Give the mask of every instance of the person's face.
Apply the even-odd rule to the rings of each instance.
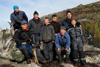
[[[67,16],[70,20],[72,18],[72,14],[70,13],[68,13]]]
[[[26,27],[29,25],[25,24],[20,26],[24,29],[24,30],[28,28]]]
[[[18,12],[19,12],[19,8],[17,8],[13,11]]]
[[[35,14],[34,17],[36,19],[38,19],[38,14]]]
[[[49,23],[49,19],[45,19],[45,24],[48,24]]]
[[[76,21],[72,21],[71,23],[74,27],[76,25]]]
[[[60,32],[62,36],[64,36],[66,31],[64,29],[60,29]]]
[[[52,18],[54,22],[57,21],[57,17],[54,17]]]

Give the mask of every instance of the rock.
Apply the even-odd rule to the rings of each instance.
[[[18,49],[13,49],[15,50],[11,51],[10,55],[10,59],[17,62],[22,62],[24,60],[24,56],[20,50]]]

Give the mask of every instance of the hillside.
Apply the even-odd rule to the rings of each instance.
[[[74,20],[75,19],[79,21],[77,22],[80,22],[82,24],[84,33],[87,41],[88,43],[97,46],[95,47],[100,47],[100,1],[98,2],[85,5],[83,5],[81,4],[74,8],[69,9],[56,13],[53,14],[57,14],[58,18],[58,22],[61,23],[61,21],[65,19],[66,17],[66,11],[69,10],[72,12]],[[48,15],[44,16],[40,19],[43,19],[47,16],[48,16],[51,21],[52,16],[51,18],[52,14],[50,14]]]

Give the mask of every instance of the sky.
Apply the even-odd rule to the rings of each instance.
[[[34,11],[38,11],[39,15],[39,17],[43,17],[42,16],[57,12],[65,10],[71,8],[78,6],[80,4],[86,5],[87,4],[95,2],[100,1],[100,0],[0,0],[0,27],[3,29],[10,28],[9,23],[8,25],[8,21],[10,21],[10,14],[14,11],[13,8],[14,4],[15,5],[19,6],[19,10],[24,11],[28,17],[29,20],[33,18],[33,15]]]

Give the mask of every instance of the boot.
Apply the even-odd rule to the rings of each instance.
[[[58,55],[59,61],[60,62],[62,62],[62,58],[61,55],[62,54]]]
[[[65,59],[65,63],[70,63],[69,56],[69,54],[67,54]]]
[[[30,64],[31,62],[31,60],[29,59],[27,59],[27,64]]]
[[[84,66],[86,64],[86,60],[80,60],[81,66]]]

